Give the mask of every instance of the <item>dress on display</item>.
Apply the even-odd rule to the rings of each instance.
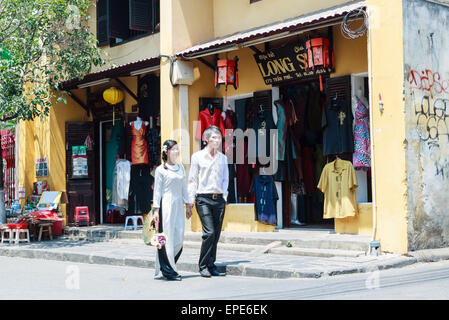
[[[169,263],[168,267],[177,272],[175,263],[180,254],[183,246],[185,223],[184,204],[189,203],[186,181],[186,175],[184,167],[180,164],[170,165],[166,163],[167,169],[162,165],[158,166],[155,173],[155,179],[153,201],[153,208],[160,208],[162,219],[160,219],[160,230],[167,235],[167,241],[164,248],[158,250],[162,255],[165,249],[167,259]],[[155,264],[155,276],[157,276],[161,270],[160,256],[157,254]]]
[[[139,130],[135,126],[135,122],[131,123],[132,134],[133,138],[131,146],[131,155],[132,161],[131,161],[133,165],[140,164],[149,164],[148,157],[148,149],[147,142],[145,138],[146,134],[146,127],[145,122],[142,121]]]
[[[131,122],[131,126],[133,138],[131,146],[131,155],[132,163],[130,177],[130,183],[128,205],[128,212],[130,215],[148,213],[151,208],[151,204],[152,192],[151,187],[153,183],[153,178],[150,173],[150,168],[148,164],[148,151],[147,142],[145,138],[146,130],[145,122],[142,121],[139,129],[135,129],[135,122]]]
[[[354,145],[353,164],[355,169],[366,169],[371,167],[370,152],[370,143],[369,120],[369,108],[357,97],[355,97],[355,116],[354,139]]]

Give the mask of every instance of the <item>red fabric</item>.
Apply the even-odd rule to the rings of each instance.
[[[145,138],[146,131],[146,127],[145,122],[142,122],[140,129],[138,131],[134,126],[134,121],[131,125],[132,129],[132,134],[133,138],[131,146],[131,154],[132,164],[148,164],[148,151],[147,142]]]
[[[224,121],[224,125],[225,129],[229,129],[234,130],[236,127],[237,120],[235,112],[231,110],[227,110],[226,113],[226,117]],[[226,143],[223,143],[223,153],[227,155],[233,154],[232,153],[233,149],[233,144],[230,143],[230,145],[226,145]],[[227,137],[231,137],[233,132],[232,130],[227,136]],[[229,138],[229,142],[232,142],[231,138],[230,140]]]
[[[313,148],[311,147],[303,147],[302,150],[303,175],[306,192],[307,193],[313,193],[315,189],[314,174],[313,152]]]
[[[218,109],[214,108],[214,111],[212,117],[207,107],[204,110],[199,113],[199,120],[198,118],[199,123],[196,132],[196,139],[201,140],[203,132],[208,128],[211,126],[217,126],[222,131],[222,135],[224,138],[225,134],[225,128],[223,119],[221,115],[221,111]]]
[[[251,177],[249,172],[250,168],[247,157],[248,151],[248,143],[246,140],[244,143],[244,164],[236,164],[237,191],[239,197],[240,196],[248,196],[250,192],[251,182]]]

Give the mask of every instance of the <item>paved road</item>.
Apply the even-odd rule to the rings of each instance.
[[[23,258],[0,257],[1,272],[0,277],[0,299],[71,299],[102,299],[106,300],[123,299],[169,299],[173,300],[234,299],[244,300],[251,299],[273,300],[278,299],[296,300],[305,299],[362,299],[449,299],[449,261],[430,263],[420,263],[399,269],[385,270],[362,274],[343,275],[317,279],[269,279],[231,276],[206,279],[195,273],[183,273],[183,282],[169,282],[153,277],[154,269],[87,264]]]

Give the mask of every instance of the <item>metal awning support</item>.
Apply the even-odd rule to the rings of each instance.
[[[120,87],[121,87],[130,95],[134,98],[136,102],[138,102],[138,98],[137,95],[132,92],[119,78],[114,78],[115,81],[119,83]]]
[[[80,100],[73,92],[69,91],[69,96],[85,110],[88,116],[90,116],[90,111],[89,107]]]

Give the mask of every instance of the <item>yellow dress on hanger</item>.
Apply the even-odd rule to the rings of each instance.
[[[336,160],[328,164],[324,167],[317,187],[325,194],[324,205],[323,219],[336,218],[343,218],[357,215],[358,210],[356,198],[357,180],[355,171],[351,162],[346,160],[336,159]]]

